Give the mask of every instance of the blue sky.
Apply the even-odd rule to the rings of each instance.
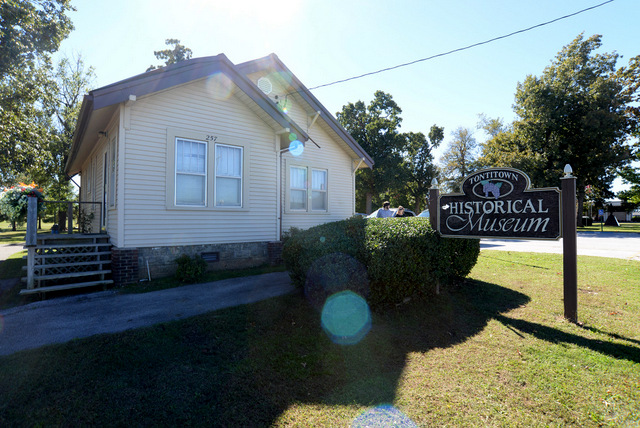
[[[600,4],[606,0],[475,0],[418,0],[414,1],[362,0],[274,0],[270,1],[214,0],[73,0],[77,11],[69,14],[76,28],[61,46],[61,54],[72,56],[80,54],[87,65],[93,66],[97,77],[95,87],[103,86],[144,72],[150,64],[159,64],[152,51],[165,49],[164,39],[175,38],[192,50],[194,58],[225,53],[233,63],[238,63],[275,53],[308,88],[428,57],[514,32]],[[403,111],[402,130],[427,133],[433,123],[445,127],[446,144],[457,127],[476,128],[479,114],[513,120],[512,104],[516,86],[529,74],[540,75],[557,53],[582,32],[587,37],[597,33],[603,36],[602,52],[616,51],[623,56],[618,65],[626,65],[631,57],[640,54],[640,0],[615,0],[600,7],[554,23],[471,49],[375,75],[313,90],[317,98],[334,114],[349,102],[370,101],[376,89],[390,93]],[[486,138],[481,130],[474,134],[480,142]]]

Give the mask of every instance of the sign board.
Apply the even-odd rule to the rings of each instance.
[[[556,240],[562,236],[560,201],[560,192],[558,188],[538,188],[530,189],[530,178],[520,170],[510,168],[492,168],[479,171],[467,176],[462,185],[462,193],[440,195],[438,203],[438,228],[441,235],[448,237],[494,238],[503,239],[533,239]]]

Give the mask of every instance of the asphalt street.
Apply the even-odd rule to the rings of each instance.
[[[578,232],[577,237],[577,254],[581,255],[616,258],[640,261],[640,233],[594,232]],[[481,239],[481,249],[487,249],[511,251],[551,253],[563,253],[563,240],[552,241],[534,240],[507,240]]]

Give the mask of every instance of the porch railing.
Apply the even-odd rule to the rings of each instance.
[[[44,201],[40,202],[49,208],[56,207],[60,209],[50,209],[49,215],[53,215],[56,222],[49,233],[54,234],[66,231],[67,234],[74,234],[74,218],[76,219],[77,233],[104,233],[103,226],[102,202],[58,201]],[[36,197],[28,197],[27,227],[25,241],[25,247],[28,251],[27,258],[27,280],[28,288],[33,288],[35,259],[36,251],[38,243],[38,221],[39,217],[38,206],[38,201]],[[64,218],[66,224],[62,228],[59,222]],[[67,213],[64,216],[59,214],[63,212]]]

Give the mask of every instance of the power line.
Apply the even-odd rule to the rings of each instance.
[[[430,60],[462,51],[503,39],[541,27],[594,9],[598,8],[614,1],[615,0],[607,0],[607,1],[591,7],[583,9],[574,13],[570,14],[542,23],[523,29],[504,35],[456,49],[424,58],[386,68],[356,76],[309,88],[309,90],[312,90],[362,78],[368,76],[373,75],[422,62]]]

